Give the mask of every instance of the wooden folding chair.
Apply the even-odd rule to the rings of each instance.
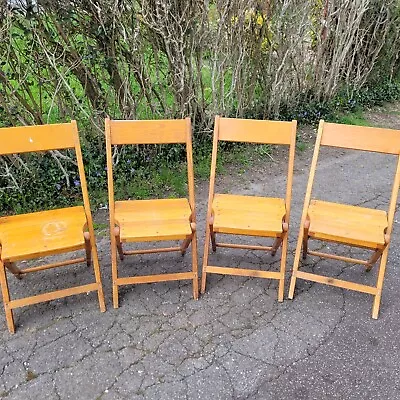
[[[97,291],[101,311],[105,312],[105,305],[90,206],[77,126],[75,120],[71,123],[7,128],[0,128],[0,155],[5,155],[17,153],[36,152],[65,149],[75,149],[83,198],[83,206],[79,206],[5,217],[0,218],[0,280],[8,328],[11,333],[15,332],[13,317],[13,309],[91,291]],[[7,281],[6,268],[19,278],[26,274],[69,265],[86,261],[89,267],[93,259],[95,282],[88,284],[50,292],[28,297],[11,300]],[[64,261],[21,269],[14,262],[79,250],[86,249],[86,257],[72,259]]]
[[[224,118],[217,116],[215,122],[211,168],[205,243],[204,252],[201,292],[205,293],[207,273],[256,277],[274,279],[279,280],[278,301],[283,302],[285,270],[287,251],[289,221],[295,148],[297,122],[264,121]],[[219,194],[214,194],[218,141],[241,142],[281,145],[289,146],[289,155],[286,194],[285,198],[276,198]],[[281,264],[279,272],[223,267],[208,265],[210,239],[214,253],[218,247],[224,247],[257,250],[270,251],[273,256],[282,244]],[[216,233],[265,237],[270,237],[275,239],[272,246],[266,246],[246,245],[216,242]]]
[[[320,121],[305,199],[289,292],[289,299],[293,298],[296,280],[298,278],[370,294],[374,296],[372,316],[375,320],[378,316],[392,228],[400,181],[400,131],[396,130],[335,124]],[[316,200],[310,200],[319,152],[321,146],[334,147],[397,155],[398,159],[388,213],[380,210]],[[303,247],[303,260],[309,254],[315,256],[364,265],[368,272],[376,262],[381,258],[376,286],[369,286],[306,272],[299,270],[300,253]],[[374,250],[368,261],[315,251],[308,250],[308,242],[309,238]]]
[[[114,308],[118,308],[119,303],[118,294],[118,287],[124,285],[193,279],[193,298],[198,299],[198,274],[194,182],[192,148],[192,134],[190,118],[175,120],[129,121],[107,119],[105,121],[109,200],[113,291],[113,300]],[[142,200],[114,201],[112,145],[141,144],[171,144],[173,143],[186,143],[189,200],[185,198]],[[130,277],[118,277],[117,262],[117,250],[121,260],[127,255],[131,255],[179,251],[183,256],[191,242],[192,246],[192,271],[188,272],[146,275]],[[123,243],[136,242],[175,241],[183,240],[182,246],[163,248],[135,250],[123,250]]]

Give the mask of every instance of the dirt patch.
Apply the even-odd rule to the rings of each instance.
[[[392,129],[400,129],[400,103],[388,103],[380,107],[376,107],[368,110],[364,113],[365,117],[369,123],[373,126]]]

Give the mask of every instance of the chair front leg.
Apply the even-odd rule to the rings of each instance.
[[[273,245],[271,249],[271,255],[274,256],[275,256],[277,251],[281,244],[285,236],[286,234],[287,236],[288,229],[289,227],[287,222],[285,222],[285,217],[282,222],[282,234],[280,234],[280,236],[276,238]]]
[[[99,263],[97,247],[93,230],[91,236],[90,232],[84,232],[85,242],[85,246],[87,263],[89,267],[93,260],[93,268],[96,282],[98,286],[97,292],[98,294],[99,307],[101,312],[105,312],[106,310],[105,301],[102,283],[100,267]]]
[[[90,233],[88,232],[84,232],[85,249],[86,255],[87,266],[90,266],[91,264],[91,248],[90,237]]]
[[[199,290],[198,273],[198,269],[197,248],[197,240],[196,225],[193,221],[191,224],[192,232],[193,232],[191,241],[192,243],[192,259],[193,281],[193,297],[196,301],[197,300],[199,296]]]
[[[4,266],[18,279],[21,280],[22,278],[22,272],[17,266],[14,262],[4,262]]]
[[[281,256],[280,275],[278,291],[278,302],[283,302],[284,298],[284,287],[285,281],[286,263],[287,255],[288,239],[288,235],[287,231],[283,233],[282,242],[282,252]]]
[[[212,247],[213,252],[216,252],[217,247],[216,242],[216,237],[215,233],[213,229],[213,223],[214,219],[215,218],[211,217],[209,225],[210,233],[210,235]]]
[[[297,276],[297,272],[299,268],[300,259],[300,255],[304,236],[304,226],[300,226],[299,234],[295,253],[292,275],[289,289],[288,296],[289,299],[293,299],[295,288]]]
[[[271,252],[271,256],[274,257],[279,248],[279,247],[282,243],[283,239],[285,235],[289,229],[289,225],[286,221],[285,223],[285,216],[282,221],[282,232],[275,240],[273,246],[272,244]]]
[[[283,240],[282,235],[278,237],[275,240],[271,249],[271,256],[275,256],[277,251],[281,244]]]
[[[3,302],[5,310],[7,325],[10,333],[15,333],[15,326],[13,316],[13,312],[9,305],[10,301],[9,291],[6,274],[4,262],[0,259],[0,283],[2,292]]]
[[[206,231],[204,247],[203,264],[202,272],[201,293],[204,294],[206,287],[207,269],[209,252],[210,238],[211,233],[209,224],[207,224],[206,227]]]
[[[216,252],[217,248],[216,241],[216,236],[214,230],[213,232],[213,227],[214,226],[210,225],[210,236],[212,247],[213,252]]]
[[[113,303],[113,307],[118,309],[119,305],[118,284],[117,282],[118,278],[117,255],[117,245],[115,231],[114,229],[111,229],[111,255],[112,277],[112,283]]]
[[[390,236],[386,234],[385,235],[384,237],[385,243],[384,247],[375,250],[368,262],[366,269],[367,272],[370,272],[373,266],[379,259],[382,255],[386,247],[387,246],[388,246],[390,240]]]
[[[192,235],[188,236],[183,242],[181,246],[181,255],[184,256],[190,244],[193,240],[193,232]]]
[[[383,252],[380,263],[377,281],[377,292],[374,298],[373,308],[372,312],[372,316],[373,320],[378,318],[380,306],[382,290],[383,286],[384,278],[388,256],[389,245],[386,245]]]
[[[302,255],[303,260],[305,260],[307,257],[308,251],[308,247],[309,233],[310,221],[308,217],[307,217],[304,224],[304,232],[303,239],[302,250],[303,254]]]
[[[116,241],[116,245],[121,262],[122,261],[124,260],[124,255],[122,245],[120,238],[120,227],[118,226],[114,228],[115,239]]]
[[[366,267],[366,272],[370,272],[374,265],[378,260],[381,256],[384,250],[385,249],[376,249],[369,260],[368,259],[368,263]]]

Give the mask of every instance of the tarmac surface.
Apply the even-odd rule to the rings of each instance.
[[[310,162],[312,144],[296,159],[285,294],[285,302],[277,303],[277,283],[264,279],[208,275],[207,292],[194,302],[190,282],[172,282],[124,287],[120,289],[120,309],[113,309],[111,302],[111,267],[108,238],[99,236],[98,245],[108,312],[100,313],[95,292],[15,310],[16,334],[8,334],[3,310],[0,317],[0,399],[204,399],[400,399],[400,301],[398,297],[400,282],[400,214],[396,214],[384,286],[379,319],[371,319],[373,296],[298,280],[294,300],[287,300],[287,293]],[[321,199],[387,210],[396,161],[396,157],[335,150],[321,153],[313,197]],[[281,163],[269,160],[239,174],[219,178],[217,192],[274,196],[284,193],[285,176],[280,169]],[[19,281],[9,276],[12,298],[94,281],[92,270],[84,264],[30,275]],[[184,258],[176,253],[127,257],[120,267],[121,275],[190,270],[190,249]],[[245,268],[278,270],[280,250],[275,257],[258,251],[220,249],[210,256],[210,264]],[[309,257],[303,269],[371,285],[376,283],[377,267],[367,274],[363,266]],[[201,182],[197,187],[197,214],[199,238],[199,266],[201,270],[208,185]],[[340,246],[314,243],[314,247],[353,257],[367,257],[367,252]],[[391,118],[384,123],[371,116],[370,121],[388,127],[399,127],[400,117]],[[249,243],[245,237],[235,237],[235,243]],[[266,244],[266,239],[251,239],[251,243]]]

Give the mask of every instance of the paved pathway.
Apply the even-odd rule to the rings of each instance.
[[[384,288],[380,317],[377,321],[371,319],[372,300],[371,296],[298,280],[295,299],[278,305],[276,284],[266,280],[236,277],[209,276],[207,293],[198,301],[191,300],[190,284],[173,282],[125,288],[121,290],[120,309],[114,310],[111,305],[109,248],[107,237],[99,240],[100,255],[108,308],[107,313],[101,314],[98,309],[96,294],[82,295],[16,310],[17,333],[9,336],[2,311],[0,315],[0,398],[13,399],[315,399],[400,399],[400,301],[398,297],[400,282],[400,235],[397,215]],[[385,207],[391,178],[394,172],[395,160],[386,156],[331,152],[320,164],[316,192],[321,198],[380,208]],[[78,282],[82,284],[92,279],[87,267],[76,267],[25,277],[22,282],[9,278],[14,295],[23,295]],[[256,172],[225,180],[224,190],[239,193],[265,194],[277,193],[283,182],[282,177],[271,178],[266,171],[275,166],[270,163],[256,166]],[[124,261],[121,270],[132,275],[137,271],[163,271],[190,268],[190,256],[167,254],[131,257]],[[223,265],[257,268],[277,268],[279,258],[257,252],[219,249],[211,259]],[[291,270],[302,201],[309,170],[301,155],[296,165],[293,193],[293,207],[288,264]],[[309,259],[306,268],[372,285],[376,278],[376,269],[366,274],[361,266]],[[197,192],[200,241],[199,256],[202,251],[207,189],[206,184],[200,184]],[[341,251],[356,256],[358,251]]]

